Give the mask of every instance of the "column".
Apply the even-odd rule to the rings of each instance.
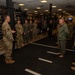
[[[11,24],[11,29],[14,29],[14,6],[12,0],[6,0],[6,4],[7,10],[8,11],[7,14],[8,15],[11,17],[10,26]]]
[[[52,4],[49,4],[49,14],[50,12],[49,16],[50,14],[50,19],[52,19]]]

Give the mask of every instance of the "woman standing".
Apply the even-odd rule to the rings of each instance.
[[[21,22],[22,21],[18,20],[16,26],[15,24],[16,33],[16,37],[17,47],[19,48],[23,47],[23,28],[21,24]]]

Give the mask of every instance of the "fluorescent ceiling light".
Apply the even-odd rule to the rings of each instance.
[[[64,14],[66,11],[63,11]]]
[[[19,6],[24,6],[24,4],[19,4]]]
[[[58,6],[52,6],[52,8],[56,8]]]
[[[59,15],[58,13],[57,16]]]
[[[40,7],[36,7],[36,9],[42,9]]]
[[[65,13],[67,15],[71,15],[69,13]]]
[[[45,10],[45,12],[49,12],[49,10]]]
[[[41,15],[43,15],[42,13]]]
[[[28,9],[27,8],[23,9],[27,11]]]
[[[47,0],[41,0],[42,3],[47,3]]]
[[[69,13],[64,13],[67,14]]]
[[[34,11],[36,13],[39,11]]]
[[[62,9],[58,9],[58,11],[62,11]]]
[[[37,12],[34,14],[39,14]]]
[[[54,16],[56,13],[53,13]]]

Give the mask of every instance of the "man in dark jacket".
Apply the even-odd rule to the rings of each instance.
[[[48,37],[51,39],[52,38],[52,34],[53,22],[51,19],[48,26]]]

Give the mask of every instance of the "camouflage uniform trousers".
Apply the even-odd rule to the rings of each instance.
[[[17,47],[20,48],[22,47],[23,43],[23,36],[21,34],[17,34],[17,38],[16,39],[17,43]]]
[[[11,41],[5,38],[3,38],[4,45],[5,49],[5,58],[8,59],[12,59],[11,55],[12,55],[13,42],[14,41]]]
[[[36,37],[37,35],[37,29],[34,29],[33,32],[33,37]]]
[[[60,40],[58,41],[60,50],[60,54],[64,55],[66,51],[66,40]]]
[[[30,30],[29,35],[30,40],[32,40],[33,36],[33,31],[31,31]]]
[[[29,33],[27,33],[24,35],[24,39],[25,43],[28,43],[29,41]]]

